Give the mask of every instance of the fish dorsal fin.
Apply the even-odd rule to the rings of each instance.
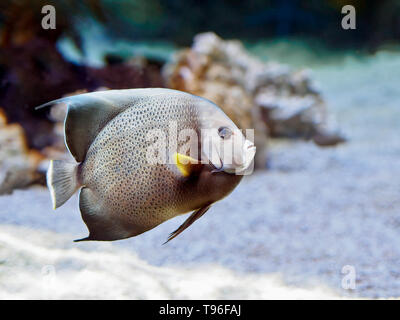
[[[66,101],[68,104],[68,109],[65,121],[65,141],[69,150],[76,160],[78,162],[82,162],[85,158],[88,149],[98,134],[105,126],[112,119],[128,107],[124,104],[116,103],[103,95],[89,94],[84,94],[71,97]]]
[[[105,126],[110,121],[115,117],[122,112],[138,103],[145,102],[149,102],[155,99],[162,99],[163,96],[188,96],[193,97],[192,95],[175,90],[160,88],[145,88],[141,89],[134,89],[114,90],[100,91],[70,96],[52,101],[35,108],[38,109],[57,103],[66,103],[68,107],[67,115],[65,121],[65,141],[68,148],[71,153],[78,162],[82,162],[85,158],[88,149],[98,134]]]
[[[86,153],[92,143],[98,134],[105,126],[110,121],[120,113],[139,101],[143,101],[147,97],[167,92],[161,89],[141,89],[111,90],[94,92],[70,96],[55,100],[42,105],[35,109],[38,109],[58,103],[66,103],[68,107],[67,114],[64,124],[65,134],[65,142],[69,150],[77,162],[81,162],[85,159]]]

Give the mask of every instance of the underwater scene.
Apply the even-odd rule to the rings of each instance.
[[[400,297],[400,43],[400,4],[397,0],[360,1],[253,0],[249,1],[103,0],[2,0],[0,7],[0,299],[387,299]],[[171,148],[170,128],[201,134],[189,154],[179,150],[183,140],[173,150],[157,151],[158,162],[150,164],[146,153],[150,128],[162,134],[165,146]],[[235,146],[230,161],[220,149],[231,141]]]

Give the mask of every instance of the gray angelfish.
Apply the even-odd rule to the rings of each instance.
[[[208,100],[186,93],[170,89],[151,88],[143,89],[113,90],[89,93],[66,97],[45,104],[40,107],[62,102],[69,105],[65,122],[65,144],[77,163],[52,160],[47,175],[47,181],[54,208],[59,208],[80,188],[79,205],[82,217],[89,230],[89,237],[75,241],[90,240],[115,240],[133,237],[153,228],[167,220],[184,213],[193,212],[181,226],[169,236],[168,241],[175,237],[205,213],[213,204],[226,196],[235,188],[242,178],[241,172],[247,169],[253,161],[255,150],[253,143],[246,139],[238,128],[220,108]],[[190,139],[191,147],[189,155],[179,151],[188,141],[178,141],[174,150],[167,149],[167,158],[172,155],[173,163],[149,163],[149,149],[156,144],[162,146],[162,140],[155,141],[149,138],[149,132],[161,133],[170,132],[171,124],[175,124],[177,132],[195,133],[199,139]],[[220,147],[228,143],[240,146],[235,148],[229,160]],[[165,136],[167,141],[173,143],[170,136]]]

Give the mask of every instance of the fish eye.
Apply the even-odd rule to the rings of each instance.
[[[220,127],[218,130],[218,132],[219,136],[223,139],[229,139],[231,137],[232,133],[232,131],[227,127]]]

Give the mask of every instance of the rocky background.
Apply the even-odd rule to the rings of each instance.
[[[3,66],[3,90],[0,99],[4,123],[0,130],[10,137],[3,141],[1,174],[0,193],[9,193],[15,188],[25,187],[35,183],[44,183],[46,159],[66,157],[63,134],[63,122],[65,115],[65,106],[57,106],[52,110],[34,110],[35,106],[62,96],[98,90],[150,87],[167,87],[192,93],[207,98],[221,107],[241,129],[255,129],[255,142],[258,150],[255,162],[257,169],[265,169],[267,165],[267,150],[268,138],[283,137],[290,139],[310,139],[320,146],[332,146],[345,141],[343,136],[328,127],[326,106],[308,71],[304,69],[293,71],[289,66],[274,62],[264,62],[249,53],[239,40],[223,40],[214,33],[210,32],[196,35],[191,48],[177,50],[171,59],[162,65],[148,60],[144,57],[131,57],[125,60],[114,56],[105,56],[107,64],[103,67],[77,66],[63,58],[56,48],[55,43],[34,38],[17,45],[3,43],[1,54]],[[5,164],[17,148],[18,154],[23,160],[17,159],[21,164],[10,166]],[[6,125],[7,121],[21,124]],[[32,160],[32,153],[36,153],[36,160]],[[35,152],[26,150],[32,148]]]
[[[37,150],[37,157],[46,158],[63,157],[62,153],[66,152],[63,139],[63,122],[65,115],[65,106],[56,106],[52,112],[29,109],[25,112],[21,105],[36,106],[49,100],[63,96],[97,90],[149,87],[166,87],[192,93],[206,98],[218,104],[232,120],[242,129],[255,129],[255,142],[257,147],[256,168],[265,170],[267,163],[267,148],[268,138],[281,137],[292,139],[312,139],[318,146],[333,146],[346,140],[331,128],[327,130],[326,106],[323,99],[306,69],[293,71],[288,66],[273,62],[265,63],[248,53],[239,41],[225,41],[212,32],[197,35],[191,48],[176,52],[173,58],[161,67],[150,63],[145,59],[131,59],[125,62],[118,61],[102,68],[81,67],[76,70],[72,64],[62,59],[61,55],[53,48],[53,57],[46,56],[55,63],[55,71],[52,67],[46,71],[56,74],[62,73],[65,79],[59,79],[55,84],[53,78],[49,76],[48,83],[39,81],[39,77],[47,77],[35,62],[35,53],[43,60],[42,47],[36,48],[33,52],[23,51],[26,55],[18,58],[23,60],[23,64],[7,66],[4,76],[5,90],[0,106],[4,104],[2,133],[10,137],[3,141],[3,162],[16,149],[21,158],[30,157],[26,155],[28,146]],[[0,183],[0,193],[10,192],[14,188],[26,187],[30,184],[44,181],[44,162],[30,160],[24,165],[8,166],[4,163],[0,168],[3,179]],[[20,122],[22,126],[6,126],[8,120]],[[12,53],[3,51],[5,57],[16,57]],[[76,90],[55,96],[69,89]],[[64,69],[71,72],[65,74]],[[24,92],[32,92],[30,96]]]
[[[339,133],[329,121],[329,109],[308,69],[291,67],[266,58],[262,60],[251,54],[240,41],[230,39],[244,36],[248,39],[276,38],[301,36],[314,37],[317,29],[327,44],[345,48],[354,47],[359,50],[374,50],[384,42],[395,38],[400,33],[394,12],[399,8],[393,0],[371,1],[369,5],[375,10],[368,10],[361,1],[350,1],[357,9],[358,29],[345,33],[332,22],[340,19],[342,2],[332,0],[316,5],[300,0],[287,1],[259,0],[234,6],[223,3],[204,3],[201,8],[194,1],[178,2],[152,0],[142,7],[135,1],[121,1],[117,7],[109,1],[53,1],[4,0],[0,6],[1,37],[0,42],[0,107],[8,123],[21,125],[20,132],[8,132],[21,147],[20,154],[25,154],[23,148],[34,149],[43,159],[58,155],[62,149],[60,118],[49,117],[48,110],[35,111],[33,107],[65,95],[109,88],[168,87],[190,92],[207,98],[218,104],[242,129],[255,128],[257,149],[256,168],[262,169],[267,166],[268,154],[267,150],[268,138],[310,139],[320,146],[332,146],[345,141],[344,133]],[[12,189],[43,181],[43,169],[46,165],[37,159],[25,165],[12,166],[2,165],[0,169],[0,193],[8,192]],[[57,10],[57,29],[44,30],[41,26],[41,8],[46,4],[54,4]],[[145,40],[156,42],[162,40],[162,50],[133,47],[132,43]],[[202,18],[207,11],[207,29],[217,32],[198,32],[204,29]],[[4,147],[3,157],[7,157],[7,149],[14,150],[15,145]],[[185,21],[185,10],[192,16],[190,23]],[[165,41],[177,46],[165,45]],[[222,15],[217,12],[230,12]]]

